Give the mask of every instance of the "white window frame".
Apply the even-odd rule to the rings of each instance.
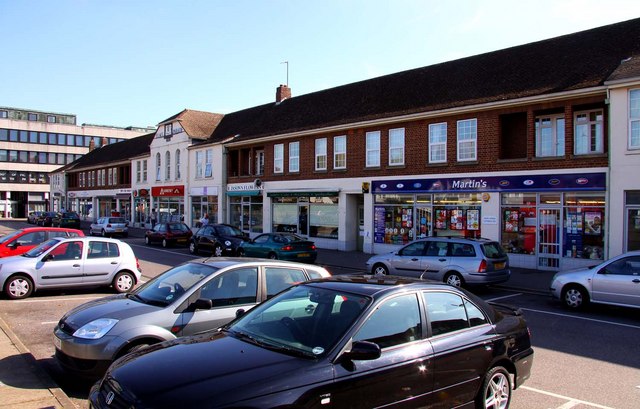
[[[543,115],[535,118],[536,155],[536,157],[561,157],[565,155],[565,119],[564,114],[555,114],[553,115]],[[550,144],[551,150],[547,151],[546,146],[543,142],[544,136],[550,136]]]
[[[438,123],[429,124],[429,163],[447,163],[447,122],[442,122]]]
[[[640,149],[640,89],[633,89],[629,91],[629,130],[628,149],[632,150],[635,149]]]
[[[156,181],[161,181],[161,156],[159,152],[156,155]]]
[[[143,169],[142,180],[143,182],[147,182],[147,160],[143,160]]]
[[[255,175],[260,176],[264,174],[265,157],[264,150],[257,150],[255,154],[256,167],[255,171]]]
[[[380,155],[381,147],[380,143],[381,137],[381,131],[372,131],[366,133],[366,167],[380,167]]]
[[[477,119],[475,118],[457,121],[457,162],[473,161],[477,161]]]
[[[207,178],[213,178],[213,168],[212,164],[213,158],[213,150],[211,149],[206,149],[205,152],[205,160],[204,177]]]
[[[347,135],[334,136],[334,154],[333,165],[334,169],[346,169],[347,165]]]
[[[275,144],[274,147],[274,165],[273,172],[279,174],[284,172],[284,144]]]
[[[181,172],[180,168],[181,164],[181,153],[180,149],[176,149],[175,158],[175,180],[180,180],[181,178]]]
[[[327,169],[327,138],[319,138],[315,140],[315,171],[322,171]]]
[[[170,153],[171,152],[167,151],[165,153],[165,181],[169,181],[171,178],[171,164]]]
[[[172,136],[173,132],[172,122],[164,125],[164,135],[165,137],[169,137]]]
[[[296,142],[289,142],[289,172],[300,172],[300,144],[297,140]]]
[[[142,177],[141,168],[141,161],[137,160],[139,161],[136,161],[136,182],[139,183],[141,182],[141,175]]]
[[[204,177],[204,151],[200,150],[195,152],[195,177],[196,179],[200,179]]]
[[[405,128],[396,128],[389,130],[389,151],[388,162],[389,166],[401,166],[405,164]]]
[[[574,156],[584,155],[599,154],[604,153],[604,113],[603,109],[595,109],[591,110],[575,112],[574,117]]]

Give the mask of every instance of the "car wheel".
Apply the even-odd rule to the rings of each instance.
[[[23,275],[15,275],[6,281],[4,290],[8,298],[13,299],[23,299],[28,297],[32,294],[33,290],[33,283],[31,279],[27,276]]]
[[[189,244],[189,252],[194,255],[198,253],[198,249],[196,243],[192,241],[190,241]]]
[[[476,401],[476,407],[480,409],[505,409],[509,407],[511,395],[511,379],[509,374],[506,369],[500,366],[496,366],[488,371],[485,377],[483,384]]]
[[[589,303],[589,296],[587,291],[583,287],[576,285],[571,285],[563,289],[562,295],[562,299],[565,306],[571,309],[575,309],[575,310],[583,308]]]
[[[223,254],[223,250],[221,246],[219,245],[215,245],[213,249],[213,256],[217,257],[221,257]]]
[[[151,243],[150,238],[147,236],[145,236],[145,243],[146,245],[150,245]]]
[[[115,276],[112,284],[114,288],[117,293],[125,293],[131,291],[135,284],[135,278],[133,274],[129,272],[120,272]]]
[[[168,241],[166,240],[168,239],[163,238],[161,243],[163,248],[167,248],[169,245]]]
[[[272,252],[270,252],[267,257],[270,259],[274,260],[278,259],[278,257],[276,253]]]
[[[457,273],[447,273],[445,276],[443,281],[448,284],[457,287],[461,287],[464,285],[464,281],[462,277]]]
[[[142,349],[150,345],[151,345],[151,343],[143,342],[142,343],[131,345],[125,348],[120,352],[116,358],[119,358],[125,355]]]
[[[102,237],[106,237],[108,236],[105,230],[103,229],[102,228],[101,235]]]
[[[387,267],[383,264],[375,264],[372,269],[372,274],[375,275],[388,275],[389,273],[389,271]]]

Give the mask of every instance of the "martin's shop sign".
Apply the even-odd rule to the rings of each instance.
[[[505,176],[476,177],[460,178],[418,179],[372,181],[372,194],[378,194],[418,193],[459,192],[511,191],[572,191],[576,190],[583,191],[602,191],[606,189],[606,173],[583,173],[579,174],[539,175]]]

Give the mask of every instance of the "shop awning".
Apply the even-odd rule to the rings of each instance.
[[[267,195],[269,197],[316,197],[335,196],[339,196],[339,191],[284,191],[280,192],[268,192]]]
[[[257,196],[262,194],[262,190],[255,190],[251,191],[227,191],[227,196]]]

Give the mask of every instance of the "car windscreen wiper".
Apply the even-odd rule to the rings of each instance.
[[[286,353],[308,358],[309,357],[315,358],[316,356],[311,353],[307,352],[294,348],[288,346],[284,344],[268,342],[264,340],[259,339],[247,333],[240,331],[236,330],[232,330],[228,328],[222,328],[221,330],[226,333],[228,333],[240,339],[246,340],[257,345],[267,349]]]

